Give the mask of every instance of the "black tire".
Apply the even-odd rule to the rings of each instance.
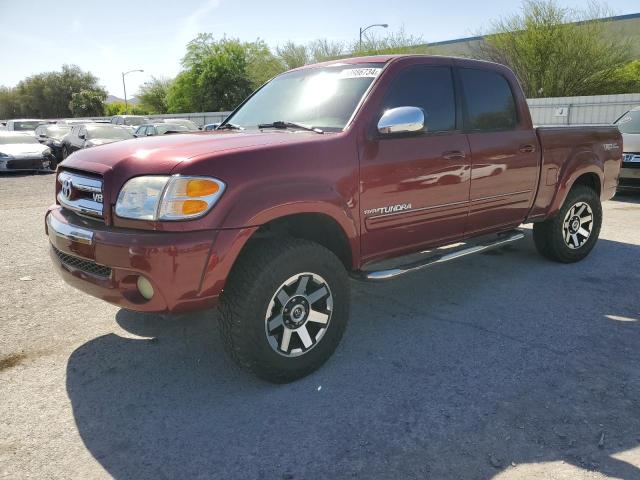
[[[602,209],[600,199],[594,190],[584,185],[576,185],[569,193],[558,213],[552,218],[540,223],[535,223],[533,227],[533,237],[536,248],[541,255],[551,260],[563,263],[571,263],[579,261],[586,257],[591,251],[598,239],[602,222]],[[577,236],[577,241],[571,238],[571,231],[568,232],[568,241],[565,229],[565,220],[570,210],[575,206],[586,204],[591,211],[592,221],[591,225],[586,224],[590,230],[590,234],[582,244],[578,246],[579,242],[585,240],[583,235]],[[583,214],[584,219],[590,215]]]
[[[63,146],[62,149],[62,159],[65,160],[69,155],[69,154],[68,150],[66,146]]]
[[[350,305],[350,287],[347,273],[342,263],[331,251],[316,243],[287,237],[271,240],[260,240],[247,247],[234,266],[221,297],[219,306],[221,335],[226,351],[237,364],[265,380],[276,383],[287,383],[305,376],[319,368],[332,354],[340,342],[348,321]],[[317,342],[306,349],[303,345],[302,336],[294,338],[293,330],[289,331],[286,350],[291,349],[292,353],[277,351],[285,342],[277,339],[277,334],[269,335],[270,315],[279,313],[285,315],[286,304],[275,300],[276,294],[285,288],[290,290],[289,302],[295,302],[298,295],[283,283],[297,276],[309,278],[303,283],[310,291],[318,286],[314,283],[320,278],[328,288],[328,295],[323,301],[328,313],[326,328],[310,320],[302,319],[307,341]],[[280,321],[280,326],[272,331],[280,333],[282,339],[286,328],[285,323]],[[309,318],[317,304],[317,300],[307,304]],[[295,344],[302,353],[293,353]],[[306,297],[311,301],[313,291]]]

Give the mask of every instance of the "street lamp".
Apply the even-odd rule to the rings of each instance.
[[[364,28],[360,27],[359,38],[359,49],[362,50],[362,36],[365,31],[373,27],[379,27],[388,28],[389,24],[373,24]]]
[[[128,114],[128,106],[126,90],[125,77],[127,74],[135,72],[144,72],[144,70],[140,69],[135,69],[125,72],[123,72],[122,75],[123,86],[125,103],[125,114]]]

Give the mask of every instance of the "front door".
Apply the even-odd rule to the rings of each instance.
[[[456,106],[452,70],[448,65],[410,65],[398,72],[390,85],[377,119],[388,109],[404,106],[421,107],[425,114],[425,130],[417,133],[395,135],[379,135],[367,141],[361,151],[360,165],[361,245],[364,261],[412,252],[433,244],[456,240],[462,237],[467,215],[470,183],[470,150],[466,135],[456,129]]]

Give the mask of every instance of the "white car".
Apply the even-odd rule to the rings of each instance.
[[[623,138],[623,161],[619,179],[619,190],[631,190],[640,191],[640,105],[627,112],[614,122],[618,126]]]
[[[10,131],[0,131],[0,172],[11,171],[36,171],[49,169],[54,164],[55,159],[50,148],[40,143],[33,134]]]

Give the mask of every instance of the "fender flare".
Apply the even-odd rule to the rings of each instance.
[[[598,179],[600,187],[600,192],[602,192],[604,180],[604,169],[602,163],[594,153],[590,151],[588,152],[582,152],[568,159],[564,164],[559,173],[556,192],[550,206],[546,219],[554,216],[561,208],[568,194],[579,177],[586,174],[595,174]]]

